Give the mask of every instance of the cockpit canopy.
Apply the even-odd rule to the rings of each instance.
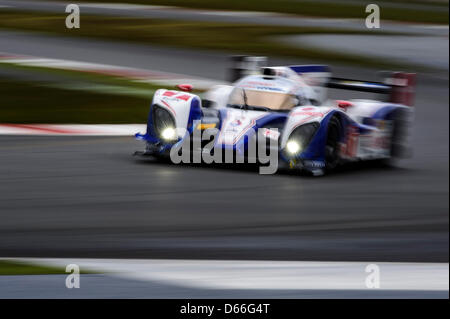
[[[230,96],[228,104],[235,106],[235,105],[244,107],[245,106],[251,109],[258,109],[281,110],[289,110],[293,108],[297,103],[297,99],[291,94],[280,92],[274,92],[254,90],[248,89],[237,88],[233,90]]]
[[[309,104],[309,100],[305,97],[305,86],[303,82],[278,76],[257,75],[246,77],[236,83],[234,88],[230,95],[227,103],[229,107],[235,107],[259,110],[288,111],[297,106]]]

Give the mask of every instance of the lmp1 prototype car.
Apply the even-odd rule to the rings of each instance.
[[[362,81],[331,77],[329,67],[321,65],[301,65],[281,67],[262,67],[259,73],[246,76],[229,85],[215,86],[201,96],[190,93],[192,85],[178,85],[178,90],[159,89],[154,95],[150,108],[146,134],[137,133],[135,138],[146,141],[146,150],[136,154],[160,157],[169,156],[170,151],[190,139],[190,147],[196,147],[197,151],[209,153],[223,149],[231,150],[245,158],[249,158],[250,142],[263,136],[268,141],[265,145],[277,151],[278,168],[295,169],[316,175],[322,175],[344,162],[377,159],[387,159],[400,156],[408,147],[407,128],[413,112],[415,74],[396,72],[385,73],[384,81],[376,82]],[[328,88],[380,93],[388,97],[385,101],[361,99],[341,100],[331,100],[326,96]],[[195,133],[207,132],[208,137],[195,144],[195,136],[203,136]]]

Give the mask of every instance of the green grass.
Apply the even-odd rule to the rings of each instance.
[[[147,83],[137,82],[129,79],[87,72],[49,68],[42,66],[28,66],[16,64],[2,63],[0,60],[0,93],[2,97],[2,103],[0,103],[0,123],[53,123],[112,124],[145,123],[147,118],[149,105],[155,91],[160,88],[175,89],[173,87],[156,83]],[[194,88],[193,93],[198,94],[203,91]]]
[[[291,14],[323,17],[346,18],[357,18],[364,19],[367,15],[365,12],[365,6],[371,2],[363,1],[359,3],[351,3],[347,2],[339,3],[337,1],[319,2],[312,0],[307,1],[295,0],[189,0],[130,0],[126,1],[122,0],[99,0],[94,2],[119,3],[130,3],[173,6],[177,6],[195,9],[211,9],[245,11],[256,11],[286,13]],[[440,11],[412,9],[406,7],[383,7],[381,2],[381,19],[414,22],[437,23],[443,23],[448,24],[448,13],[444,10]],[[90,0],[82,0],[78,2],[93,2]],[[432,6],[436,6],[439,4],[433,3]],[[446,5],[441,5],[444,9]]]
[[[368,58],[360,56],[304,47],[297,47],[284,43],[275,42],[274,38],[278,36],[309,34],[393,34],[379,31],[332,30],[323,28],[309,27],[268,26],[246,24],[234,24],[207,22],[166,20],[156,19],[134,18],[83,15],[80,29],[66,29],[65,24],[65,15],[34,12],[21,12],[5,10],[0,12],[0,29],[10,29],[43,32],[67,36],[89,37],[123,41],[130,41],[143,44],[153,44],[183,48],[194,48],[215,50],[232,53],[265,55],[309,59],[316,61],[339,62],[376,67],[379,68],[383,67],[390,68],[400,66],[384,59]]]
[[[2,99],[0,106],[0,118],[2,123],[74,123],[87,124],[108,123],[112,124],[131,123],[145,123],[152,91],[148,99],[130,96],[125,96],[88,91],[57,88],[30,81],[20,80],[14,80],[0,76],[0,95]]]
[[[20,262],[12,260],[0,260],[0,275],[47,275],[51,274],[68,275],[65,271],[65,267],[52,267],[32,264],[30,263]],[[91,273],[93,272],[80,271],[82,274]]]

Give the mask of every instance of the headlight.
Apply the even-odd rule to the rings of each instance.
[[[293,155],[297,154],[305,149],[309,144],[312,138],[320,125],[317,121],[312,123],[305,124],[296,128],[290,135],[286,145],[286,150],[289,155]]]
[[[300,146],[298,142],[292,140],[287,142],[286,147],[287,151],[291,154],[295,154],[299,152],[300,150]]]
[[[172,140],[174,139],[176,135],[176,131],[175,129],[171,127],[168,127],[164,129],[161,134],[161,137],[166,140]]]
[[[175,121],[173,117],[167,110],[163,108],[158,105],[153,105],[153,124],[155,132],[158,136],[166,141],[172,141],[176,139],[177,135]]]

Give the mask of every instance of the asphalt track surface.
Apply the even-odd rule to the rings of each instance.
[[[417,95],[417,110],[413,131],[414,156],[389,167],[375,164],[351,166],[329,176],[315,178],[286,174],[262,176],[253,168],[235,169],[227,167],[215,167],[176,165],[136,159],[130,155],[144,146],[130,137],[56,137],[0,136],[0,256],[59,257],[247,259],[285,260],[388,261],[448,262],[449,119],[448,73],[445,77],[420,74]],[[1,32],[0,43],[2,50],[15,53],[148,68],[220,79],[225,79],[226,57],[222,54],[113,43],[93,40],[71,39],[11,32]],[[337,76],[371,79],[371,70],[337,67]],[[285,60],[271,60],[276,64],[294,62]]]
[[[286,174],[262,176],[253,168],[234,169],[227,167],[176,165],[132,158],[131,154],[144,146],[130,137],[56,137],[0,136],[0,256],[146,258],[253,259],[286,260],[389,261],[448,262],[448,81],[427,79],[418,86],[417,111],[413,134],[415,153],[412,159],[401,161],[391,168],[376,164],[351,166],[329,176],[315,178]]]
[[[6,276],[2,276],[1,281],[7,289],[0,289],[0,299],[50,299],[55,298],[59,299],[74,298],[80,299],[103,298],[122,298],[127,299],[131,298],[158,299],[208,299],[215,298],[224,299],[272,298],[295,299],[315,299],[319,298],[336,299],[356,298],[361,299],[388,299],[392,298],[425,299],[448,299],[448,291],[415,291],[370,289],[358,290],[330,290],[310,289],[306,290],[284,289],[203,289],[178,285],[157,281],[142,281],[99,274],[94,275],[81,275],[81,289],[67,289],[64,285],[66,275]]]
[[[183,74],[219,80],[227,80],[229,75],[227,71],[231,65],[228,53],[190,49],[171,48],[162,46],[110,41],[90,38],[68,37],[29,32],[0,30],[0,51],[20,55],[28,55],[40,57],[107,64]],[[331,65],[334,76],[347,77],[369,80],[379,80],[376,76],[376,70],[351,66]],[[310,59],[269,57],[269,65],[317,64],[318,60]],[[437,80],[438,85],[445,86],[446,82],[440,82],[441,80],[448,81],[448,72],[444,64],[441,70],[435,70],[433,76],[423,75],[424,81],[432,88]],[[380,44],[379,50],[389,50]],[[417,49],[421,49],[423,45],[417,44]],[[444,55],[447,53],[442,51],[440,55]],[[395,58],[402,59],[401,55]]]

